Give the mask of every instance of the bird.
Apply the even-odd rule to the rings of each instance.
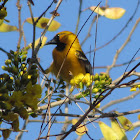
[[[69,31],[64,31],[57,33],[52,40],[48,41],[45,45],[56,45],[52,53],[53,59],[53,61],[50,67],[47,69],[45,71],[46,74],[50,72],[56,76],[57,78],[58,74],[60,78],[68,83],[70,83],[70,80],[76,76],[81,73],[85,75],[87,73],[93,74],[92,73],[92,67],[84,52],[83,52],[78,39],[76,35],[73,33]]]

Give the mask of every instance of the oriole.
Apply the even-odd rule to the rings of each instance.
[[[84,74],[88,73],[92,74],[92,68],[90,63],[82,50],[78,39],[76,36],[76,35],[69,31],[64,31],[57,33],[53,39],[46,43],[46,45],[52,44],[56,44],[57,45],[53,51],[52,56],[53,54],[53,62],[50,67],[46,70],[46,73],[50,72],[54,74],[56,77],[59,73],[60,78],[61,78],[65,81],[69,83],[72,78],[76,76],[80,73]],[[60,70],[60,74],[59,71],[59,69]]]

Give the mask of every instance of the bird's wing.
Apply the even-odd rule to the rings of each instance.
[[[85,69],[86,73],[94,74],[93,73],[92,68],[90,63],[85,55],[82,51],[76,50],[76,56],[79,60],[80,63],[85,66]]]

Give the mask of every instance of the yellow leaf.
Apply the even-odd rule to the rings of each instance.
[[[138,114],[138,120],[140,120],[140,114]]]
[[[96,93],[100,90],[97,88],[93,88],[92,91],[92,93]]]
[[[100,107],[100,103],[96,105],[95,108],[99,108]]]
[[[106,140],[119,140],[119,138],[117,134],[116,134],[114,130],[104,123],[100,121],[99,120],[99,125],[103,135],[105,139]]]
[[[102,16],[104,15],[104,10],[102,8],[98,7],[96,8],[96,6],[91,6],[91,7],[89,7],[89,9]],[[96,9],[95,9],[96,8]]]
[[[137,90],[136,87],[133,87],[129,90],[132,91],[136,91]]]
[[[0,25],[0,32],[6,32],[17,31],[18,30],[16,26],[12,26],[4,23]]]
[[[49,20],[48,18],[42,17],[38,22],[36,25],[38,27],[44,29],[46,26]],[[62,25],[60,23],[54,20],[53,20],[51,24],[48,29],[48,31],[55,31]],[[26,20],[28,23],[33,24],[32,19],[33,18],[27,18]],[[34,20],[35,21],[39,18],[37,17],[35,17]]]
[[[28,79],[31,79],[31,76],[33,75],[28,75]]]
[[[81,124],[77,127],[77,128],[75,132],[77,135],[81,136],[85,134],[88,130],[86,126]],[[72,119],[72,124],[74,125],[79,121],[77,119]]]
[[[81,79],[83,83],[87,83],[91,81],[91,77],[90,73],[86,73],[82,79]]]
[[[100,107],[100,103],[96,105],[95,108],[99,108]],[[95,113],[95,109],[93,109],[93,113]]]
[[[118,7],[113,7],[109,8],[106,8],[104,14],[105,17],[111,19],[118,19],[122,17],[126,11],[125,9]]]
[[[116,118],[118,119],[118,120],[124,129],[130,131],[134,129],[132,122],[125,117],[124,116],[120,116]]]
[[[127,139],[124,129],[121,128],[117,121],[118,120],[112,119],[111,122],[112,129],[114,130],[119,137],[119,140],[127,140]]]
[[[44,36],[42,42],[41,46],[39,47],[41,48],[45,45],[47,38],[48,37]],[[35,49],[40,41],[40,38],[38,38],[35,42]],[[32,48],[32,43],[31,43],[26,47],[28,51],[29,48]]]

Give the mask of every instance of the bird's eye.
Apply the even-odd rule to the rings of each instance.
[[[59,40],[59,36],[60,36],[58,33],[55,37],[55,39],[58,43]]]
[[[59,39],[60,34],[58,34],[55,36]]]

